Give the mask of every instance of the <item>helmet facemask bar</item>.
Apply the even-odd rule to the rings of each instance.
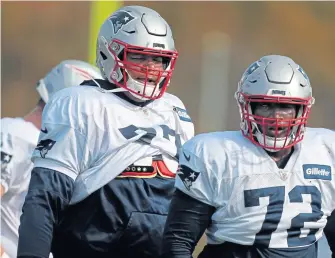
[[[115,65],[110,76],[111,81],[116,85],[130,92],[138,98],[151,100],[160,98],[165,92],[170,82],[170,81],[178,55],[179,54],[175,51],[162,50],[153,48],[145,48],[127,44],[118,40],[114,40],[109,44],[108,49],[114,57]],[[130,53],[144,55],[146,56],[159,57],[163,59],[163,69],[159,69],[135,63],[127,60],[127,55]],[[141,74],[141,81],[136,80],[136,78],[132,78],[129,72],[132,71],[138,74]]]
[[[253,142],[255,144],[262,147],[267,150],[273,152],[292,147],[303,139],[304,131],[310,113],[311,107],[314,102],[314,98],[311,97],[306,99],[298,98],[285,97],[262,95],[257,95],[249,96],[237,91],[236,96],[240,110],[241,118],[241,128],[243,135]],[[296,117],[291,119],[275,118],[267,118],[254,115],[252,108],[252,103],[275,103],[292,104],[298,106],[297,110]],[[269,125],[274,131],[274,135],[272,136],[265,135],[266,129]],[[279,137],[280,129],[287,130],[284,136]]]

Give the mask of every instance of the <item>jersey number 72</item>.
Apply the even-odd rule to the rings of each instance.
[[[309,245],[316,241],[315,234],[319,229],[310,229],[309,233],[304,237],[300,237],[302,228],[304,228],[304,222],[316,222],[323,216],[323,212],[321,210],[321,193],[317,187],[313,186],[296,186],[288,193],[289,201],[292,203],[303,203],[303,195],[307,194],[311,196],[311,201],[312,213],[301,213],[291,219],[291,226],[287,231],[288,235],[287,242],[288,247],[302,246]],[[260,230],[256,235],[254,244],[268,247],[271,239],[271,234],[276,230],[281,219],[284,205],[285,195],[285,186],[278,186],[276,187],[272,187],[257,189],[245,190],[244,195],[245,207],[254,207],[260,205],[259,199],[262,197],[269,197],[269,203],[263,224]]]

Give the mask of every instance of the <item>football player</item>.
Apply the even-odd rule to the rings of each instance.
[[[159,258],[160,245],[170,201],[174,188],[174,178],[178,167],[179,149],[184,142],[194,135],[194,126],[181,101],[175,96],[165,92],[169,84],[178,55],[169,25],[156,11],[140,6],[125,6],[116,11],[102,24],[97,41],[97,64],[103,74],[104,80],[90,81],[79,87],[73,87],[56,93],[46,106],[42,121],[43,132],[39,135],[39,143],[33,154],[34,168],[21,219],[18,257],[46,257],[51,250],[55,258],[90,258],[118,257]]]
[[[42,113],[45,105],[53,94],[57,91],[70,86],[79,84],[85,80],[89,80],[93,78],[101,78],[101,73],[97,68],[81,61],[73,60],[67,60],[62,62],[51,70],[45,77],[39,81],[36,88],[41,98],[35,108],[28,114],[22,118],[1,118],[1,183],[0,187],[1,199],[1,253],[0,257],[8,257],[15,258],[17,249],[19,221],[22,207],[29,183],[30,175],[33,165],[30,159],[33,151],[38,141],[38,137],[41,126]]]
[[[303,69],[290,58],[277,55],[268,55],[253,63],[242,76],[235,94],[241,115],[241,131],[216,132],[198,135],[184,144],[180,156],[180,167],[176,181],[176,192],[172,200],[163,238],[163,258],[189,258],[202,234],[206,230],[207,244],[199,257],[204,258],[238,258],[275,258],[280,257],[313,258],[317,257],[318,241],[322,236],[328,219],[335,207],[335,184],[334,180],[335,158],[335,132],[322,128],[307,128],[306,125],[314,100],[309,79]],[[334,228],[330,227],[326,232],[327,238],[334,238]],[[335,247],[333,242],[329,240],[333,253]]]

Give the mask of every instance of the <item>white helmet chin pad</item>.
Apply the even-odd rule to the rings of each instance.
[[[155,85],[151,84],[147,84],[147,85],[132,78],[128,72],[127,74],[128,79],[127,82],[128,90],[131,95],[137,99],[142,100],[149,100],[153,98],[156,98],[160,93],[160,85],[163,80],[164,79],[160,79],[159,83]],[[145,96],[141,96],[133,92],[141,93]],[[146,96],[150,96],[151,97],[146,97]]]
[[[291,139],[295,139],[293,138],[295,137],[292,138],[293,132],[291,132],[291,134],[286,140],[286,137],[280,138],[276,138],[264,135],[264,134],[260,132],[258,128],[257,128],[255,133],[254,134],[254,135],[259,143],[263,146],[264,146],[264,149],[270,152],[278,152],[278,151],[291,143]],[[276,149],[271,148],[267,148],[267,146],[270,147],[276,147]]]

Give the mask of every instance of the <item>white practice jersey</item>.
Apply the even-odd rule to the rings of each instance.
[[[284,169],[279,169],[276,164],[263,149],[253,144],[238,131],[201,134],[184,144],[180,158],[181,167],[176,178],[176,187],[190,196],[216,208],[215,212],[212,217],[212,223],[207,230],[208,244],[220,244],[226,241],[243,245],[250,245],[257,244],[265,247],[276,248],[289,248],[307,246],[312,244],[321,237],[328,217],[335,208],[335,185],[334,181],[335,161],[335,132],[325,129],[319,129],[307,128],[304,140],[296,145],[291,157]],[[190,167],[194,172],[187,169],[183,171],[182,166]]]
[[[43,111],[42,126],[38,144],[33,154],[34,166],[52,169],[65,174],[75,180],[75,186],[71,201],[71,205],[80,201],[112,180],[132,164],[139,164],[143,166],[151,166],[153,161],[152,157],[161,154],[165,164],[170,170],[176,172],[178,165],[178,151],[183,143],[194,136],[194,126],[184,107],[183,103],[175,96],[167,93],[161,98],[150,103],[144,107],[138,107],[112,93],[104,92],[100,88],[92,86],[81,86],[79,87],[71,87],[58,92],[50,100]]]
[[[31,156],[38,140],[39,130],[31,123],[26,121],[21,118],[1,118],[1,184],[4,188],[5,192],[1,199],[1,233],[2,237],[10,238],[11,241],[17,244],[18,238],[18,230],[22,208],[29,184],[31,172],[33,165],[31,161]]]

